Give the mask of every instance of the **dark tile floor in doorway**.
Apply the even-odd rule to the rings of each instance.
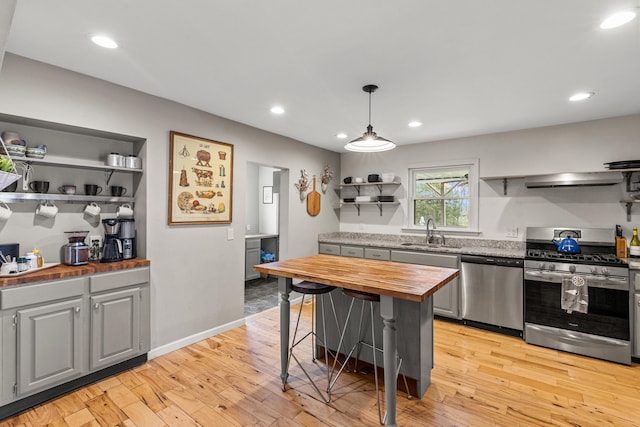
[[[269,277],[267,278],[263,278],[251,280],[245,282],[245,300],[244,315],[247,316],[261,312],[270,308],[278,306],[279,301],[278,292],[278,280],[274,277]]]

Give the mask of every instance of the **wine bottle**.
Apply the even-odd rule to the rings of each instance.
[[[638,231],[637,227],[633,227],[633,234],[629,247],[629,256],[632,257],[640,258],[640,240],[638,237]]]

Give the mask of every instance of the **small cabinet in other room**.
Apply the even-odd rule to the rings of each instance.
[[[254,270],[253,267],[255,265],[260,264],[261,239],[247,239],[245,243],[246,247],[245,260],[245,280],[249,280],[256,279],[260,277],[260,273]]]

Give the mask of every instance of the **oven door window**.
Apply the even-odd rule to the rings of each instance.
[[[587,314],[575,312],[570,314],[561,308],[561,284],[529,280],[525,280],[525,322],[581,332],[628,341],[630,337],[629,324],[629,291],[607,289],[595,287],[589,287],[589,302]]]

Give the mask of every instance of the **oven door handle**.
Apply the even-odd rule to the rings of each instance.
[[[564,277],[570,277],[571,275],[563,273],[559,273],[547,271],[533,270],[525,270],[524,273],[524,278],[525,280],[529,279],[530,280],[547,282],[556,283],[561,283]]]

